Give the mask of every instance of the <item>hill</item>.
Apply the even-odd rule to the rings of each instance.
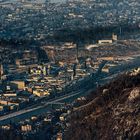
[[[134,139],[132,140],[140,139],[140,75],[138,72],[137,74],[133,72],[134,73],[129,73],[120,76],[110,83],[98,88],[97,90],[90,94],[85,103],[79,107],[75,109],[74,110],[70,117],[70,126],[66,132],[64,137],[68,140],[115,140]]]

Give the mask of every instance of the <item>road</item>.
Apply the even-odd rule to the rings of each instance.
[[[80,94],[86,91],[84,91],[84,90],[79,92],[73,93],[69,94],[71,95],[66,95],[53,100],[54,101],[49,101],[45,103],[43,104],[45,105],[41,105],[37,107],[32,108],[30,107],[31,108],[21,110],[7,115],[3,116],[0,117],[0,125],[3,125],[9,123],[11,121],[17,121],[21,119],[25,118],[29,116],[31,117],[33,115],[38,115],[39,113],[40,111],[40,113],[43,112],[43,113],[47,111],[47,108],[49,111],[49,105],[53,104],[57,104],[57,101],[59,105],[60,104],[59,102],[63,101],[63,102],[68,99]]]

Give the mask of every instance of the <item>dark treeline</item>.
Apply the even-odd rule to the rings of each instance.
[[[140,28],[139,28],[138,24],[128,25],[126,22],[126,24],[110,26],[103,27],[101,26],[94,28],[96,27],[85,28],[87,29],[80,27],[82,28],[76,29],[63,29],[55,32],[53,38],[54,40],[61,41],[70,41],[75,42],[79,41],[85,43],[83,42],[88,43],[86,42],[91,43],[93,43],[91,42],[96,41],[98,40],[107,37],[105,38],[111,37],[112,33],[114,33],[118,34],[121,39],[122,36],[126,36],[130,34],[130,33],[134,33],[139,31]]]
[[[15,60],[15,58],[23,56],[21,55],[25,50],[29,50],[35,52],[36,56],[37,54],[38,62],[43,63],[48,62],[49,60],[47,55],[45,51],[46,50],[43,50],[40,46],[39,48],[40,44],[40,43],[36,41],[32,40],[20,40],[12,39],[8,40],[2,39],[0,41],[0,48],[1,46],[3,51],[4,51],[3,53],[5,53],[5,50],[6,49],[10,52],[11,52],[15,50],[16,51],[20,51],[17,54],[13,53],[11,53],[11,57],[9,57],[9,59],[13,59],[13,63]],[[12,48],[12,51],[11,50]]]
[[[99,39],[111,37],[112,33],[114,33],[118,34],[121,39],[121,36],[126,36],[132,33],[138,32],[140,28],[138,23],[131,25],[129,25],[126,23],[123,24],[111,26],[107,26],[103,27],[104,26],[92,27],[86,28],[82,27],[77,29],[68,29],[70,28],[61,29],[54,31],[53,35],[49,36],[49,35],[45,38],[41,40],[34,40],[33,38],[29,39],[25,38],[21,39],[15,38],[8,39],[0,38],[0,45],[3,46],[20,47],[25,47],[36,46],[36,47],[48,44],[54,44],[54,45],[60,42],[70,41],[73,42],[77,43],[78,42],[87,43],[91,43],[95,42]],[[120,26],[121,28],[121,33],[120,30]]]

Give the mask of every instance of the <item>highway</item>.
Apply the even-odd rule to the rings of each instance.
[[[38,115],[38,114],[47,112],[49,109],[49,105],[53,104],[57,104],[57,101],[59,105],[60,104],[59,102],[63,101],[63,102],[67,99],[71,98],[84,92],[85,92],[84,90],[79,92],[73,93],[72,93],[69,95],[65,95],[53,100],[54,101],[49,101],[45,103],[43,104],[45,105],[36,106],[38,107],[32,107],[34,108],[30,107],[31,108],[21,110],[7,115],[3,116],[0,117],[0,125],[3,125],[8,123],[12,121],[15,121],[13,122],[17,121],[27,118],[30,116],[31,117],[33,115]]]

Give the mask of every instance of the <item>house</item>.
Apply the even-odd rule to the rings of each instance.
[[[28,124],[23,124],[21,127],[21,131],[26,132],[32,131],[32,126]]]

